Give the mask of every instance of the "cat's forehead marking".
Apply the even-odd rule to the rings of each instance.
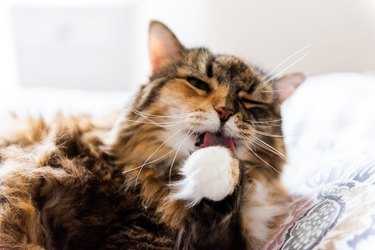
[[[217,55],[213,54],[208,50],[204,48],[195,48],[188,51],[180,67],[177,68],[179,74],[184,76],[191,75],[205,80],[214,84],[225,85],[229,87],[231,93],[236,93],[240,90],[243,90],[251,92],[261,83],[261,75],[255,67],[234,56],[226,55]]]
[[[211,59],[210,57],[206,63],[206,74],[208,78],[212,78],[213,76],[213,69],[214,57],[211,57]]]
[[[214,63],[213,68],[214,76],[217,80],[219,84],[226,84],[231,86],[235,86],[237,88],[247,88],[250,84],[258,83],[258,78],[257,74],[254,69],[250,68],[252,67],[241,60],[237,58],[232,56],[221,55],[216,57]]]

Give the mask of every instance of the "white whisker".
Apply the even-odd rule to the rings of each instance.
[[[304,47],[295,52],[280,63],[275,67],[265,76],[264,76],[262,80],[264,80],[272,75],[273,75],[274,72],[278,69],[284,64],[292,58],[297,55],[309,48],[312,46],[310,45],[308,45]]]
[[[158,158],[148,162],[145,164],[143,164],[131,169],[123,171],[122,173],[125,174],[133,171],[144,167],[145,166],[153,163],[158,161],[168,155],[172,153],[175,150],[172,150],[167,153],[159,157]]]
[[[189,129],[189,130],[179,145],[173,158],[169,171],[169,183],[171,183],[172,169],[176,159],[177,155],[179,152],[182,146],[185,142],[194,132],[195,131],[191,132],[192,130],[193,129]]]
[[[295,65],[311,53],[309,52],[306,53],[297,60],[288,66],[284,68],[284,69],[280,71],[270,78],[271,79],[266,80],[266,82],[269,82],[273,80],[281,75],[286,71]]]
[[[144,164],[148,164],[147,163],[157,151],[163,146],[171,139],[175,136],[184,129],[179,129],[165,140],[164,141],[162,144],[160,144],[158,148],[148,157],[144,163]]]
[[[189,115],[193,114],[193,112],[186,113],[184,114],[168,115],[158,115],[145,113],[135,109],[131,108],[129,108],[130,111],[143,117],[148,117],[165,118],[170,118],[183,117],[187,117]]]
[[[275,154],[279,156],[283,159],[286,160],[286,156],[282,153],[280,152],[270,145],[262,140],[256,137],[250,137],[255,140],[254,142],[258,145],[264,148],[264,149],[268,149],[269,151],[274,153]]]
[[[242,140],[247,146],[252,153],[259,159],[272,169],[280,174],[281,174],[280,171],[279,171],[269,163],[259,156],[251,147],[245,140]]]
[[[134,123],[143,124],[150,124],[165,128],[171,127],[175,126],[184,122],[185,120],[166,122],[159,122],[153,121],[147,118],[146,119],[150,120],[148,121],[143,121],[133,120],[124,118],[121,120]]]
[[[180,129],[170,136],[161,144],[159,146],[155,151],[151,154],[150,155],[143,164],[136,168],[136,169],[140,168],[139,172],[138,173],[136,178],[135,185],[136,185],[140,174],[144,166],[150,164],[152,162],[149,163],[148,162],[157,151],[163,146],[171,139],[175,136],[180,132],[183,130],[181,129]],[[169,154],[170,152],[166,154],[163,157]],[[151,161],[154,162],[157,160],[153,160],[155,161]]]
[[[272,120],[258,121],[250,120],[251,123],[257,124],[261,124],[274,123],[278,122],[278,123],[282,122],[282,119],[274,119],[276,120]]]
[[[253,129],[254,132],[258,134],[270,137],[281,138],[285,137],[282,135],[273,134],[265,132],[260,131]]]

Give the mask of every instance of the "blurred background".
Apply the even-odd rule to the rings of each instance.
[[[235,54],[270,71],[285,61],[275,72],[304,71],[308,76],[332,72],[353,72],[369,74],[375,74],[375,0],[318,0],[312,1],[290,0],[226,0],[78,0],[0,0],[0,92],[19,86],[32,87],[58,87],[88,90],[132,90],[146,81],[150,70],[147,47],[147,36],[148,24],[151,19],[156,19],[166,23],[186,46],[208,46],[213,52]]]

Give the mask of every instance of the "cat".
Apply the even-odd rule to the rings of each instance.
[[[271,80],[260,69],[233,56],[212,54],[207,48],[185,48],[168,27],[157,21],[151,21],[149,28],[149,48],[152,70],[149,82],[141,87],[129,108],[125,108],[113,122],[109,121],[107,125],[98,124],[90,117],[57,115],[53,121],[48,123],[42,118],[16,119],[10,131],[0,133],[0,249],[259,249],[272,234],[283,217],[289,198],[279,179],[285,159],[285,148],[282,135],[280,105],[304,80],[303,74],[298,73]]]

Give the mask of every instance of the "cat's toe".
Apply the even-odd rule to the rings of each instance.
[[[198,203],[201,199],[206,198],[215,201],[221,200],[233,192],[239,178],[239,164],[238,159],[234,158],[230,150],[221,146],[212,146],[195,151],[186,161],[182,168],[182,173],[184,177],[182,180],[174,184],[176,191],[170,198],[188,200],[190,205]]]

